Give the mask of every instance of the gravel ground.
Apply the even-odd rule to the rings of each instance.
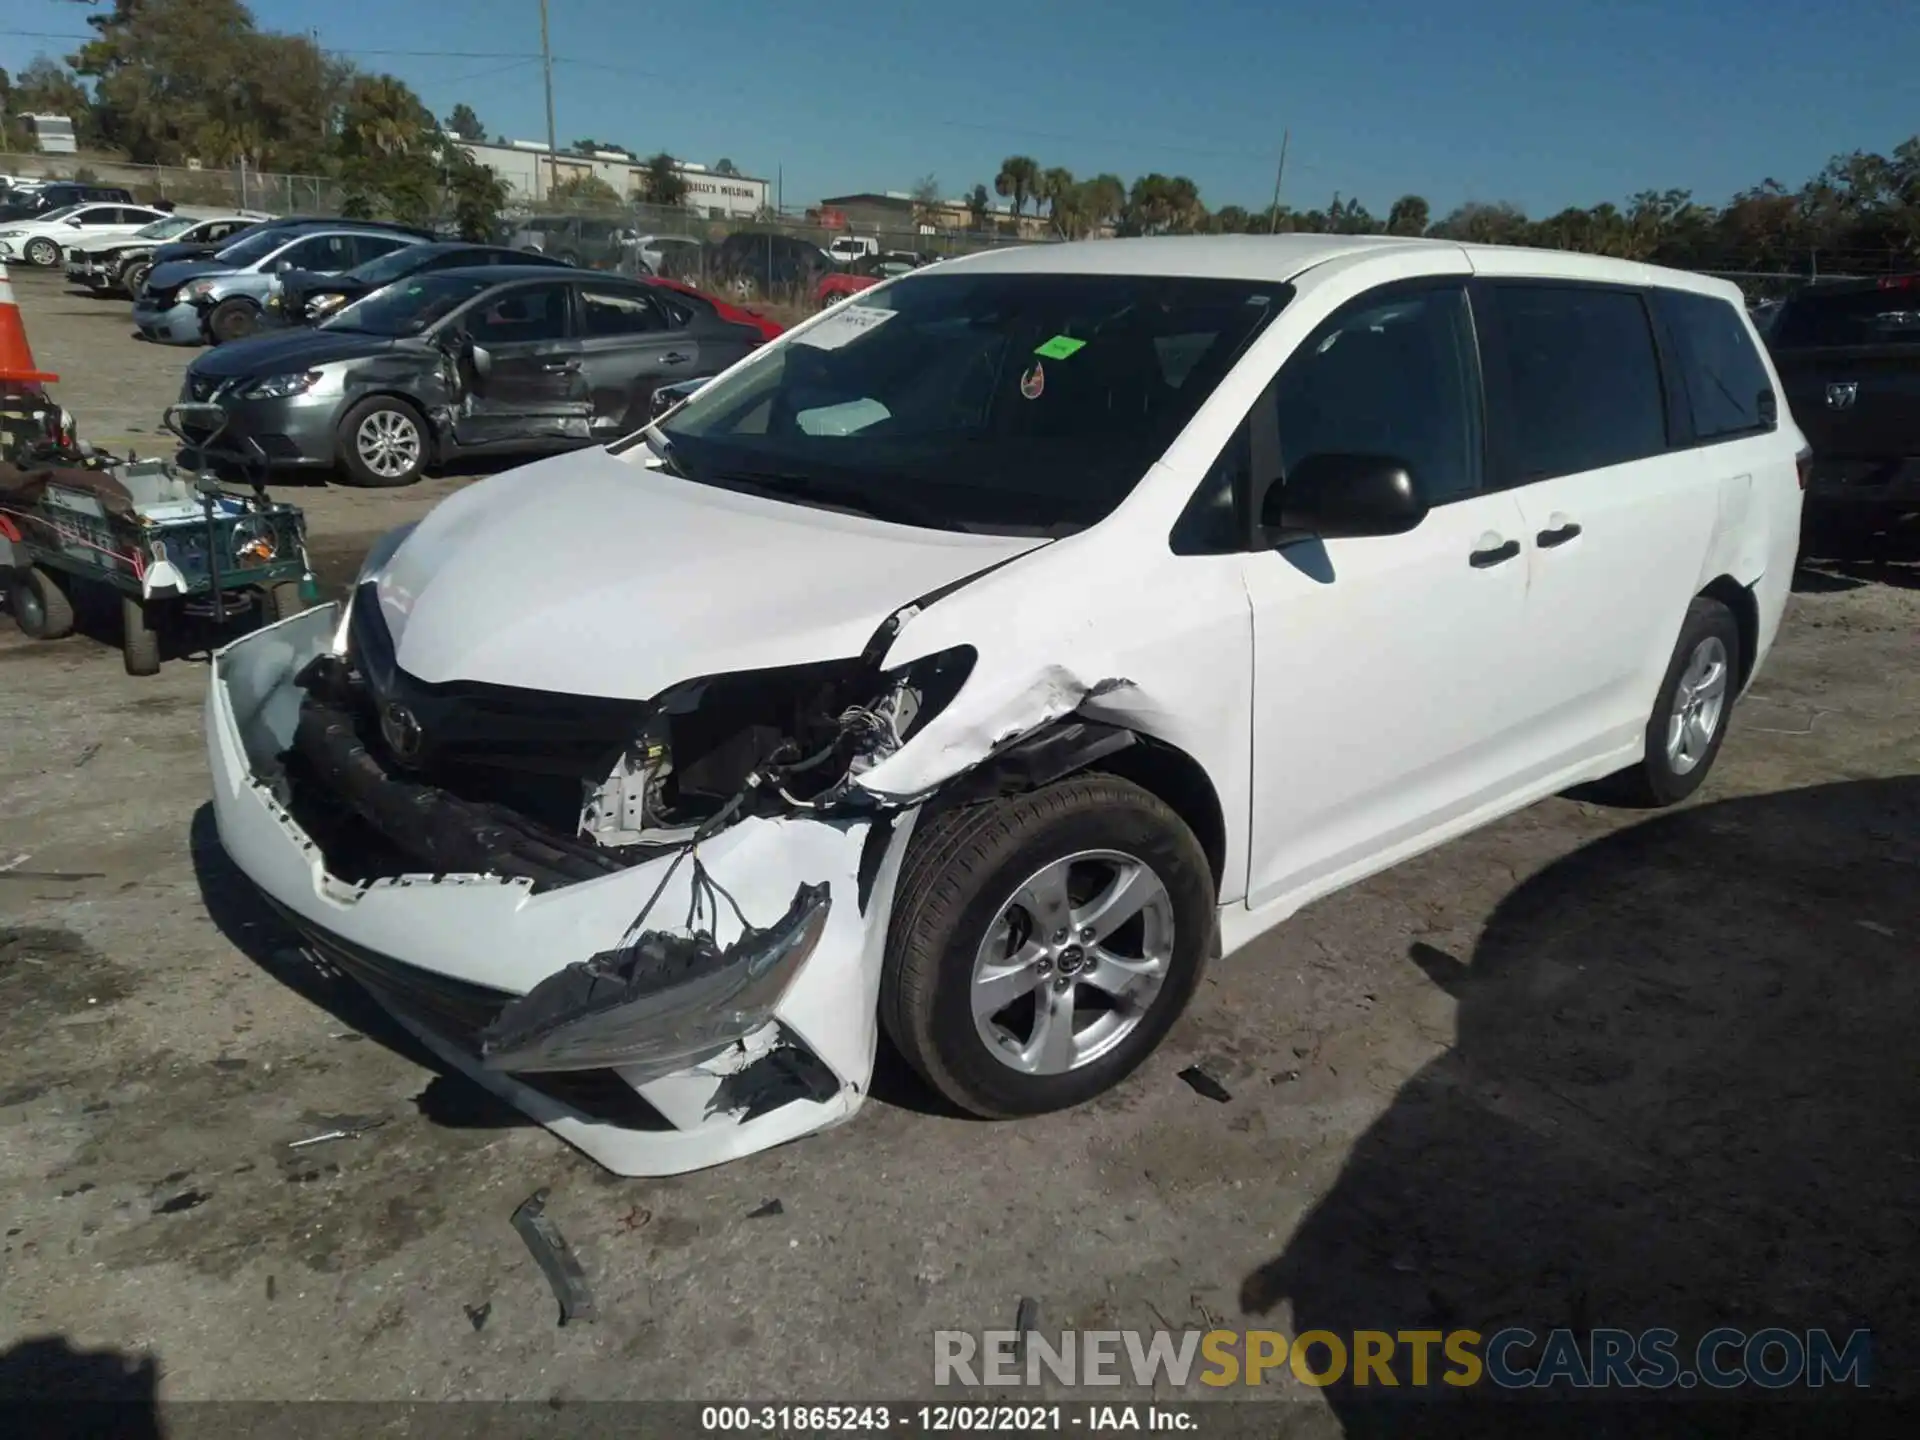
[[[1920,914],[1920,566],[1900,562],[1803,570],[1783,637],[1700,796],[1658,818],[1557,798],[1319,904],[1213,973],[1164,1050],[1119,1091],[1078,1112],[1007,1125],[950,1116],[894,1064],[852,1125],[718,1170],[666,1181],[619,1181],[423,1059],[365,1004],[311,972],[217,847],[199,730],[205,664],[189,657],[136,681],[97,638],[38,644],[0,628],[0,1347],[0,1389],[44,1378],[34,1338],[152,1360],[162,1399],[894,1397],[931,1394],[931,1331],[1010,1326],[1021,1295],[1039,1299],[1042,1328],[1548,1326],[1871,1326],[1879,1385],[1911,1390],[1920,1323],[1912,1296]],[[90,438],[148,448],[190,353],[131,340],[125,304],[69,296],[53,278],[14,273],[38,356]],[[399,495],[299,486],[326,579],[344,584],[365,543],[461,484],[444,478]],[[556,1330],[554,1302],[507,1216],[541,1186],[597,1290],[599,1322]],[[1352,1396],[1283,1384],[1285,1433],[1360,1433],[1380,1418]],[[337,1114],[381,1112],[391,1120],[360,1139],[289,1151]],[[1217,1103],[1176,1078],[1198,1063],[1231,1092]]]

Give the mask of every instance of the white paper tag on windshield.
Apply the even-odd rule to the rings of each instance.
[[[892,318],[896,312],[869,307],[858,306],[844,308],[822,319],[815,325],[794,337],[794,343],[826,350],[841,348],[860,336],[870,332]]]

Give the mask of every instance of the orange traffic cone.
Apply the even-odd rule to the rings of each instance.
[[[58,375],[37,370],[5,265],[0,263],[0,383],[11,382],[35,385],[58,381]]]

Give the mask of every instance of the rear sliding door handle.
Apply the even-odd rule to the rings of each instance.
[[[1552,548],[1566,543],[1582,534],[1582,526],[1573,522],[1567,522],[1557,527],[1540,531],[1536,537],[1536,543],[1542,548]]]
[[[1469,564],[1475,568],[1489,568],[1514,558],[1520,554],[1521,547],[1517,540],[1509,540],[1495,546],[1473,551],[1469,557]]]

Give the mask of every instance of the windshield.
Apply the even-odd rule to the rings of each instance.
[[[380,287],[409,274],[436,257],[429,247],[404,246],[364,263],[348,272],[348,278],[372,287]]]
[[[215,258],[222,263],[236,267],[248,266],[264,259],[295,238],[287,232],[279,229],[268,229],[245,234],[217,253]]]
[[[1016,533],[1064,533],[1097,523],[1127,496],[1292,292],[1283,282],[1096,275],[949,273],[917,275],[853,301],[696,396],[661,426],[673,468],[690,478],[856,509],[937,527]]]
[[[164,239],[183,232],[198,222],[188,217],[168,216],[145,225],[135,232],[135,238],[152,239]]]
[[[428,274],[391,284],[340,310],[319,328],[336,331],[354,331],[395,338],[417,335],[470,299],[499,282],[484,277],[449,274]]]

